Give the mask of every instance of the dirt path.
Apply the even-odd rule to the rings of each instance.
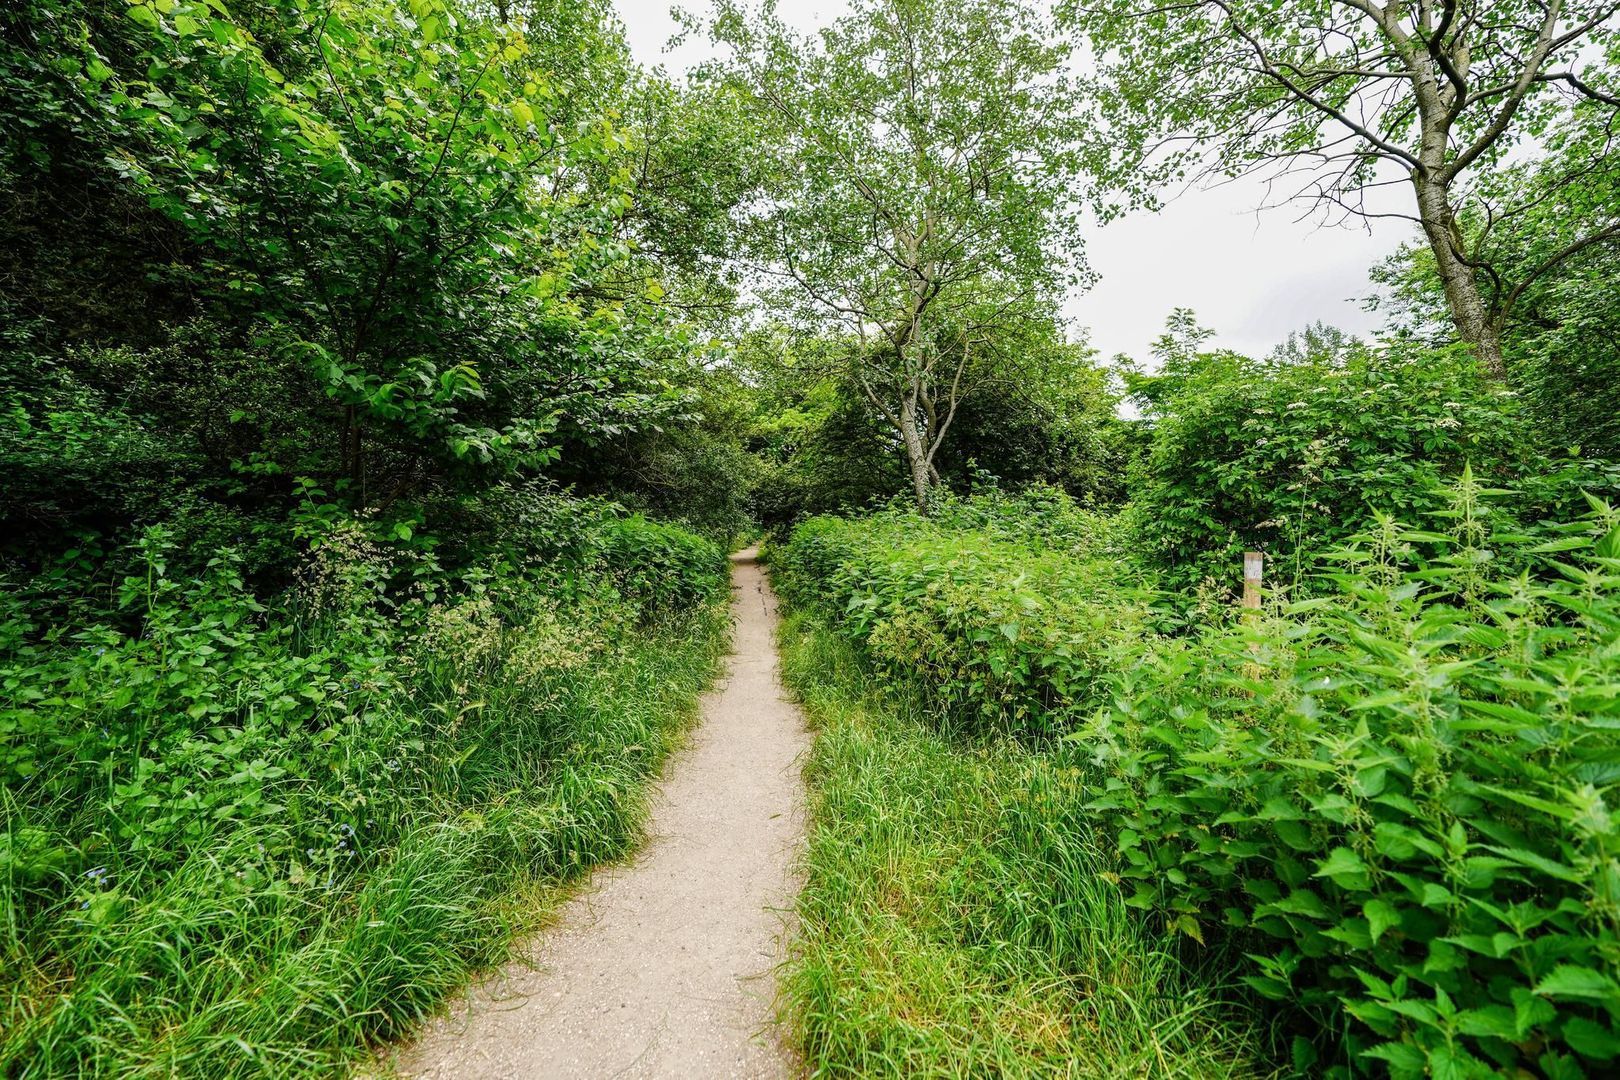
[[[400,1053],[395,1063],[401,1075],[440,1079],[537,1077],[791,1077],[797,1071],[771,1024],[774,967],[783,956],[787,910],[797,887],[792,864],[804,833],[800,764],[809,740],[801,716],[779,689],[774,642],[775,600],[750,550],[734,557],[732,611],[738,627],[726,680],[706,698],[692,745],[672,759],[655,798],[648,843],[632,863],[598,871],[586,889],[565,907],[557,927],[535,941],[527,963],[512,964],[479,988],[452,1015],[428,1025],[419,1042]]]

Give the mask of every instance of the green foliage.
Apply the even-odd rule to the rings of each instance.
[[[1085,787],[1061,759],[1002,740],[963,744],[938,733],[921,698],[879,678],[816,609],[800,607],[781,631],[785,681],[803,700],[818,736],[806,769],[811,788],[811,829],[797,914],[797,944],[783,977],[789,1020],[811,1071],[833,1077],[1091,1076],[1250,1077],[1273,1075],[1264,1019],[1225,1004],[1235,955],[1192,958],[1175,936],[1148,926],[1103,877],[1110,860],[1085,806]]]
[[[0,473],[0,1072],[9,1075],[329,1075],[423,1015],[533,918],[539,892],[627,849],[636,836],[642,789],[679,732],[725,635],[715,607],[726,565],[715,541],[631,512],[605,494],[667,512],[644,492],[655,441],[695,443],[704,351],[662,298],[703,273],[739,186],[663,188],[640,214],[637,165],[679,154],[684,134],[651,150],[621,118],[626,99],[692,103],[684,131],[731,130],[653,75],[637,73],[606,0],[472,5],[446,0],[277,0],[227,6],[211,0],[26,0],[0,14]],[[669,234],[669,206],[702,206],[708,231],[667,262],[637,247]],[[734,490],[701,524],[728,539],[744,494]],[[589,500],[561,494],[557,485],[604,474]],[[715,457],[741,453],[722,432]]]
[[[1218,626],[1191,640],[1125,644],[1109,684],[1109,703],[1073,734],[1075,761],[1096,770],[1094,809],[1118,829],[1122,883],[1134,901],[1198,936],[1223,925],[1254,940],[1251,985],[1268,996],[1297,1003],[1338,1024],[1338,1008],[1353,1019],[1347,1049],[1363,1067],[1381,1059],[1394,1075],[1492,1075],[1522,1067],[1557,1076],[1601,1075],[1617,1051],[1612,987],[1617,964],[1612,821],[1617,611],[1616,513],[1604,503],[1586,520],[1534,537],[1492,535],[1476,488],[1463,487],[1446,516],[1445,534],[1413,531],[1388,519],[1340,556],[1334,596],[1275,613],[1260,627]],[[1493,552],[1514,550],[1538,563],[1539,577],[1497,571]]]
[[[1030,312],[991,362],[975,363],[963,373],[973,392],[963,397],[935,458],[939,484],[933,497],[943,500],[989,481],[1015,487],[1051,483],[1088,502],[1112,502],[1122,498],[1127,430],[1115,414],[1120,395],[1113,374],[1095,364],[1090,349],[1068,341],[1050,312]],[[756,519],[778,537],[804,517],[860,509],[886,500],[904,486],[903,457],[895,432],[848,371],[844,341],[798,336],[774,328],[753,333],[738,344],[737,363],[757,387],[746,443],[763,462],[751,500]]]
[[[676,523],[727,545],[751,528],[750,499],[760,473],[761,461],[744,447],[755,394],[730,365],[717,363],[705,366],[693,365],[686,373],[690,421],[640,432],[577,452],[564,451],[564,459],[553,474],[579,491],[599,492],[630,507]]]
[[[1094,3],[1065,0],[1057,5],[1061,18],[1090,44],[1100,59],[1089,102],[1099,138],[1095,147],[1109,184],[1097,191],[1101,202],[1112,209],[1152,202],[1156,184],[1173,183],[1201,167],[1231,175],[1288,161],[1300,170],[1320,169],[1321,195],[1349,200],[1357,191],[1386,179],[1379,165],[1429,166],[1428,181],[1464,187],[1507,159],[1522,139],[1601,122],[1605,112],[1589,97],[1560,90],[1577,84],[1601,96],[1612,87],[1613,67],[1605,63],[1617,37],[1616,11],[1599,0],[1582,0],[1548,10],[1529,0],[1501,0],[1491,21],[1457,17],[1460,12],[1353,5],[1348,10],[1331,0],[1290,0],[1268,3],[1198,0],[1169,9],[1144,9],[1120,0]],[[1320,48],[1323,33],[1339,38],[1343,49]],[[1424,145],[1424,136],[1445,135],[1439,146]],[[1612,157],[1591,161],[1592,166],[1613,169]],[[1526,83],[1512,95],[1504,95],[1521,75]],[[1155,145],[1164,134],[1176,137],[1174,146]]]
[[[1369,526],[1378,511],[1418,521],[1446,505],[1442,482],[1470,464],[1480,475],[1503,478],[1519,474],[1529,459],[1530,432],[1513,396],[1483,381],[1467,351],[1369,350],[1360,348],[1305,355],[1290,362],[1258,362],[1230,353],[1203,353],[1186,333],[1170,338],[1160,376],[1132,379],[1153,426],[1150,447],[1132,486],[1131,526],[1139,555],[1162,571],[1168,584],[1191,587],[1207,577],[1230,581],[1245,549],[1272,555],[1272,577],[1299,584],[1316,553]]]
[[[1326,596],[1272,611],[1258,624],[1221,617],[1176,638],[1148,633],[1137,619],[1103,623],[1070,595],[1119,611],[1130,602],[1082,564],[1059,569],[1026,544],[1024,563],[1041,587],[1021,597],[1003,541],[965,540],[955,561],[935,558],[920,523],[818,521],[805,526],[780,558],[798,601],[818,604],[886,667],[957,708],[1015,724],[1042,715],[1068,725],[1060,758],[1083,777],[1085,813],[1114,852],[1114,874],[1127,902],[1199,942],[1231,944],[1250,955],[1245,982],[1312,1019],[1300,1052],[1329,1071],[1389,1071],[1393,1076],[1487,1076],[1522,1068],[1556,1076],[1602,1075],[1620,1050],[1616,1028],[1615,826],[1611,818],[1620,645],[1620,512],[1596,499],[1587,518],[1524,535],[1466,475],[1437,516],[1441,531],[1417,531],[1386,516],[1333,559]],[[1003,633],[1007,598],[1025,612],[1062,612],[1061,628]],[[961,678],[994,655],[1011,678]],[[1083,657],[1088,681],[1071,683],[1072,657]]]
[[[676,526],[658,523],[637,515],[614,521],[605,528],[602,544],[604,563],[620,592],[649,612],[689,609],[716,595],[727,578],[723,551],[712,541],[692,534]]]
[[[105,31],[99,7],[87,4],[89,38],[38,42],[65,51],[60,93],[96,127],[67,134],[39,131],[23,153],[45,153],[45,138],[97,138],[116,175],[196,242],[196,285],[221,312],[244,308],[288,361],[304,365],[322,393],[343,411],[342,464],[358,483],[364,479],[360,433],[450,462],[544,464],[563,425],[593,426],[656,410],[656,396],[637,386],[588,404],[556,392],[567,381],[595,377],[603,390],[631,373],[603,368],[607,342],[641,332],[634,307],[581,303],[576,291],[626,257],[609,234],[628,197],[621,187],[573,189],[541,180],[607,160],[621,137],[604,120],[580,118],[563,133],[556,89],[519,26],[483,20],[430,0],[408,7],[389,4],[274,5],[238,19],[202,3],[127,6],[136,33]]]
[[[806,516],[857,509],[886,500],[905,483],[902,463],[895,449],[893,435],[885,431],[882,420],[857,396],[824,382],[792,395],[787,404],[774,408],[764,408],[750,440],[764,464],[750,499],[754,518],[772,534],[781,535]]]
[[[1087,703],[1111,639],[1148,618],[1144,598],[1129,595],[1118,555],[1118,534],[1106,517],[1079,509],[1062,494],[1050,490],[1015,500],[983,499],[942,506],[930,520],[899,510],[860,520],[817,518],[800,525],[773,558],[784,593],[795,601],[820,603],[841,615],[843,630],[863,645],[880,670],[904,677],[920,674],[928,695],[963,727],[1045,732],[1066,729],[1074,710]],[[1027,528],[1022,540],[1007,537]]]
[[[1072,50],[1053,34],[1047,14],[1022,0],[860,0],[813,39],[794,34],[768,4],[717,2],[710,35],[732,55],[710,69],[737,89],[761,118],[759,152],[771,161],[762,197],[752,202],[741,237],[748,256],[763,269],[758,291],[788,323],[821,336],[836,349],[842,378],[888,426],[904,459],[909,487],[920,507],[938,478],[935,459],[963,401],[992,372],[1011,382],[1029,338],[1047,331],[1061,288],[1081,277],[1074,183],[1077,97],[1069,70]]]
[[[1620,109],[1620,10],[1603,0],[1576,0],[1548,7],[1537,0],[1494,0],[1489,19],[1461,7],[1321,0],[1194,0],[1169,7],[1141,7],[1132,0],[1062,1],[1059,13],[1089,45],[1096,72],[1088,96],[1095,202],[1104,217],[1157,201],[1158,190],[1196,178],[1267,171],[1275,178],[1302,176],[1294,195],[1328,216],[1391,217],[1367,205],[1374,190],[1408,190],[1408,216],[1421,227],[1457,340],[1472,346],[1492,379],[1507,378],[1500,335],[1521,293],[1572,256],[1620,241],[1614,198],[1588,198],[1590,191],[1611,191],[1620,177],[1620,145],[1613,126]],[[1532,260],[1501,259],[1499,238],[1523,232],[1542,253]]]
[[[735,107],[721,95],[686,97],[632,66],[609,4],[539,2],[508,11],[437,0],[281,0],[227,10],[205,3],[126,4],[121,0],[28,0],[0,37],[0,227],[8,286],[0,335],[0,461],[16,479],[0,505],[9,535],[47,550],[70,546],[87,530],[119,542],[129,529],[205,509],[264,518],[295,512],[306,477],[333,503],[392,514],[450,501],[511,478],[610,476],[592,489],[665,513],[655,498],[637,499],[647,458],[696,441],[703,350],[664,298],[711,270],[726,212],[748,184],[670,186],[687,140],[713,136],[714,170],[724,168],[719,147],[737,143]],[[708,231],[666,259],[667,198],[703,202]],[[685,123],[658,127],[645,107],[626,125],[622,105],[680,100]],[[712,533],[735,531],[736,505],[698,516]],[[737,440],[721,437],[709,458],[735,464]]]
[[[431,547],[379,543],[366,523],[313,511],[302,524],[310,548],[290,596],[263,603],[246,587],[239,557],[226,550],[200,575],[180,574],[173,532],[154,526],[136,544],[113,611],[92,622],[51,620],[64,583],[85,584],[74,569],[29,580],[9,578],[0,615],[0,920],[6,986],[0,1069],[19,1075],[122,1075],[138,1071],[249,1075],[327,1072],[423,1015],[477,967],[498,958],[513,930],[530,918],[521,896],[625,851],[636,837],[643,785],[674,743],[723,644],[721,553],[711,541],[600,505],[517,492],[505,505],[528,508],[524,526],[556,544],[550,558],[512,561],[498,553],[448,572]]]
[[[1535,205],[1506,220],[1486,214],[1467,214],[1461,222],[1471,245],[1488,248],[1490,259],[1508,280],[1527,283],[1512,295],[1512,307],[1504,324],[1503,341],[1511,384],[1522,394],[1545,447],[1607,459],[1620,457],[1620,234],[1615,207],[1620,206],[1620,174],[1587,167],[1611,135],[1605,130],[1600,141],[1581,131],[1562,131],[1550,135],[1546,156],[1497,171],[1487,181],[1493,195],[1520,191],[1541,193]],[[1450,336],[1443,291],[1431,251],[1408,245],[1373,270],[1372,279],[1383,288],[1374,305],[1385,312],[1392,332],[1421,342],[1444,341]],[[1606,217],[1614,234],[1605,241],[1573,250],[1587,226]]]

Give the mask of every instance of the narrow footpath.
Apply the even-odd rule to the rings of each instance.
[[[809,740],[802,716],[783,694],[777,676],[775,599],[751,549],[733,557],[732,608],[737,634],[724,682],[707,696],[690,746],[674,755],[655,794],[648,841],[632,861],[600,870],[563,911],[555,928],[537,937],[521,960],[495,974],[394,1059],[400,1075],[427,1078],[792,1077],[798,1070],[772,1023],[775,967],[784,956],[791,902],[797,890],[794,863],[805,833],[801,765]]]

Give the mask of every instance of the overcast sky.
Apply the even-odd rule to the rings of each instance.
[[[1406,222],[1375,221],[1370,235],[1365,226],[1327,227],[1298,219],[1299,208],[1287,205],[1256,211],[1268,198],[1261,179],[1242,179],[1208,190],[1187,192],[1158,214],[1135,214],[1087,232],[1087,259],[1102,278],[1089,292],[1071,298],[1065,309],[1106,358],[1122,351],[1143,362],[1172,308],[1189,307],[1217,333],[1216,344],[1261,356],[1290,332],[1318,319],[1358,333],[1374,330],[1377,320],[1362,310],[1359,300],[1370,291],[1366,272],[1410,235]],[[672,53],[664,49],[677,27],[669,15],[670,0],[615,0],[637,59],[677,73],[713,54],[706,41],[689,41]],[[786,0],[778,14],[807,31],[845,10],[841,0]],[[685,5],[702,11],[702,1]]]

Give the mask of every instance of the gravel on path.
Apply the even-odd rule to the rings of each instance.
[[[654,796],[648,841],[632,861],[599,870],[561,912],[557,925],[520,952],[523,958],[481,982],[452,1013],[427,1025],[416,1043],[401,1050],[392,1063],[401,1075],[439,1080],[490,1078],[794,1077],[800,1071],[773,1022],[774,968],[784,959],[805,824],[801,761],[810,741],[802,716],[781,689],[777,673],[775,599],[751,549],[733,557],[732,608],[737,633],[725,680],[707,696],[690,746],[674,755]]]

